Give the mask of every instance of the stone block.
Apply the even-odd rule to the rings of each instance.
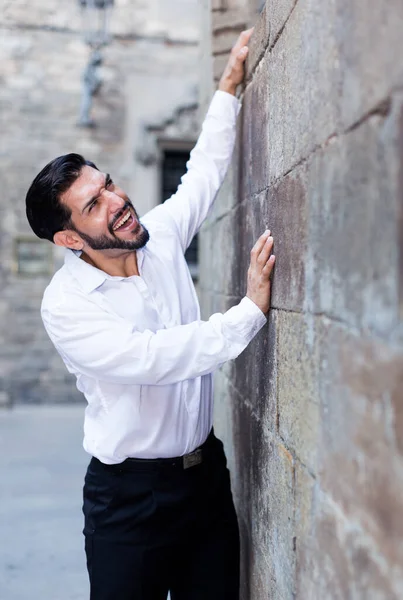
[[[282,31],[296,4],[296,0],[271,0],[265,3],[265,5],[261,13],[254,26],[255,28],[250,44],[250,48],[247,65],[247,78],[249,78],[266,51],[269,53],[278,40],[279,36]]]
[[[212,15],[212,27],[213,37],[221,31],[230,29],[234,31],[240,31],[246,28],[247,20],[247,10],[244,15],[243,10],[239,10],[239,6],[234,10],[226,10],[220,13],[216,13]]]
[[[235,236],[233,269],[232,278],[233,285],[232,289],[239,295],[243,295],[246,291],[246,276],[250,263],[251,258],[250,253],[254,245],[258,239],[268,227],[273,230],[267,208],[267,204],[266,200],[267,194],[264,192],[239,205],[234,213],[233,230],[233,235]]]
[[[354,522],[371,539],[371,543],[387,565],[384,570],[390,581],[391,588],[397,591],[403,577],[403,522],[401,518],[403,503],[402,405],[403,401],[403,350],[387,345],[382,341],[355,333],[324,319],[322,323],[320,392],[321,396],[321,436],[319,450],[320,463],[318,471],[322,489],[329,495],[348,521]]]
[[[269,23],[270,35],[270,40],[269,47],[272,48],[278,40],[280,34],[284,28],[288,19],[289,19],[291,14],[297,3],[296,0],[272,0],[266,3],[266,11],[265,20]]]
[[[290,174],[266,192],[258,194],[242,204],[235,214],[234,226],[236,234],[236,244],[234,248],[233,289],[241,296],[245,287],[244,273],[248,270],[250,259],[249,253],[258,238],[266,228],[270,229],[274,238],[274,253],[277,257],[272,279],[272,307],[290,310],[300,310],[304,309],[306,280],[310,275],[311,265],[308,261],[308,237],[309,197],[306,187],[306,174],[303,166]]]
[[[241,30],[242,29],[231,29],[229,30],[223,30],[219,31],[213,36],[212,41],[212,52],[213,56],[224,54],[228,57],[230,52],[236,41]]]
[[[252,86],[248,86],[245,91],[242,101],[242,107],[238,119],[237,135],[234,152],[233,163],[235,166],[237,176],[234,182],[234,192],[239,203],[244,202],[247,198],[249,201],[252,194],[252,162],[251,158],[253,141],[252,136],[252,123],[253,119],[252,104],[252,95],[253,91]]]
[[[339,0],[335,23],[338,40],[338,53],[336,59],[342,76],[339,90],[341,119],[345,127],[360,120],[362,116],[384,101],[393,89],[401,86],[403,82],[403,63],[397,60],[393,48],[399,48],[401,41],[401,34],[403,26],[403,4],[398,0],[390,0],[387,4],[380,2],[374,3],[369,0]]]
[[[256,336],[240,356],[225,367],[227,376],[232,386],[237,392],[241,401],[247,404],[257,419],[261,422],[261,426],[275,434],[277,427],[277,391],[276,387],[278,363],[277,357],[278,335],[277,325],[278,321],[278,312],[271,310],[269,314],[268,322]]]
[[[293,488],[294,468],[293,459],[287,449],[265,430],[246,405],[239,401],[233,406],[234,412],[233,418],[234,422],[233,429],[237,478],[238,485],[235,491],[241,533],[242,549],[242,598],[258,597],[257,594],[263,593],[268,597],[278,600],[282,598],[292,598],[295,565],[293,545],[294,531],[293,510],[294,512]]]
[[[212,0],[211,7],[212,10],[215,11],[221,11],[226,9],[227,8],[227,4],[226,0]]]
[[[319,0],[297,2],[293,8],[293,2],[269,3],[266,9],[266,17],[273,26],[270,30],[270,44],[277,40],[270,52],[266,51],[254,75],[253,81],[261,70],[264,74],[268,97],[269,117],[266,132],[262,130],[261,135],[270,142],[270,151],[267,158],[269,165],[267,185],[280,177],[333,135],[345,131],[365,115],[378,107],[390,94],[391,89],[399,87],[403,80],[403,67],[394,58],[390,48],[397,45],[402,27],[403,9],[400,3],[395,1],[392,8],[385,13],[382,5],[364,10],[361,2],[326,2],[326,6]],[[267,28],[260,28],[261,41],[267,37]],[[286,25],[279,38],[277,37],[286,20]],[[373,58],[369,69],[368,62],[369,54]],[[372,48],[363,51],[368,43]],[[259,45],[257,36],[254,45]]]
[[[306,187],[306,179],[305,170],[303,166],[288,175],[278,183],[268,190],[267,195],[260,195],[260,213],[270,229],[274,239],[274,245],[273,252],[276,257],[276,262],[272,277],[273,281],[272,290],[272,306],[279,309],[300,310],[304,309],[306,280],[308,273],[308,247],[309,199]]]
[[[208,269],[208,278],[209,284],[214,291],[222,294],[236,296],[238,295],[238,289],[233,280],[233,270],[236,269],[235,259],[236,251],[235,247],[237,243],[234,233],[238,219],[239,211],[231,211],[217,221],[212,224],[209,230],[210,253],[208,255],[209,261],[205,268]],[[246,281],[247,273],[237,270],[239,281]]]
[[[316,506],[311,507],[311,535],[306,539],[302,552],[298,552],[298,537],[296,542],[298,562],[297,567],[297,578],[296,597],[317,600],[324,598],[331,600],[343,600],[348,597],[354,600],[369,598],[376,600],[397,600],[401,599],[402,581],[400,572],[393,572],[387,568],[382,555],[365,533],[353,522],[348,521],[345,516],[322,491],[319,490],[313,494],[316,499]]]
[[[279,434],[300,461],[309,468],[311,472],[316,472],[319,435],[320,415],[319,380],[319,345],[315,325],[307,315],[288,312],[278,311],[277,324],[277,393]]]
[[[384,337],[395,333],[399,324],[399,285],[401,261],[398,242],[398,225],[401,212],[399,198],[403,189],[399,172],[400,157],[398,153],[399,137],[403,140],[403,130],[398,127],[403,108],[403,103],[397,98],[387,119],[377,116],[368,119],[358,128],[339,138],[314,155],[308,165],[309,220],[309,242],[311,278],[306,287],[307,306],[311,309],[343,321],[354,327],[369,329]]]
[[[259,193],[267,187],[267,183],[269,179],[269,168],[270,164],[268,160],[271,141],[268,135],[268,124],[270,116],[269,93],[269,88],[267,84],[267,74],[265,71],[265,63],[263,62],[257,69],[252,83],[248,92],[249,100],[251,104],[250,110],[245,112],[248,117],[243,126],[250,130],[250,146],[245,146],[244,151],[250,153],[250,168],[244,175],[250,177],[249,187],[252,194]]]
[[[297,3],[282,33],[270,53],[266,53],[258,68],[266,73],[269,117],[267,131],[262,133],[269,141],[270,150],[267,159],[269,163],[269,179],[266,185],[279,178],[312,152],[317,145],[324,142],[337,128],[338,118],[338,108],[334,93],[339,80],[339,73],[335,59],[337,55],[337,45],[335,29],[335,5],[329,2],[325,8],[319,0],[312,0]]]
[[[297,460],[295,464],[295,530],[294,547],[296,566],[296,598],[309,598],[313,600],[318,597],[314,592],[312,584],[313,542],[314,536],[313,532],[316,512],[318,508],[318,486],[316,476],[311,472]],[[309,586],[309,592],[305,588]]]
[[[254,25],[254,30],[249,43],[249,51],[246,66],[246,79],[250,78],[252,73],[259,61],[262,57],[269,43],[269,35],[271,24],[267,16],[268,4],[266,4]]]

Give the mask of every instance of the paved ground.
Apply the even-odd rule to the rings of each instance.
[[[0,600],[88,600],[89,594],[83,547],[81,501],[84,472],[89,459],[82,447],[82,430],[84,405],[63,407],[32,407],[9,410],[0,410]]]

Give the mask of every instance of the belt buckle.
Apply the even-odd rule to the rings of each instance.
[[[199,448],[194,451],[190,453],[183,456],[183,468],[186,469],[190,468],[199,464],[202,463],[202,450],[203,449]]]

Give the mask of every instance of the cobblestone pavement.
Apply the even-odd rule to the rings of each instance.
[[[89,594],[82,531],[82,488],[84,475],[89,458],[82,448],[82,436],[84,405],[68,406],[41,406],[23,407],[12,410],[0,410],[0,600],[88,600]]]

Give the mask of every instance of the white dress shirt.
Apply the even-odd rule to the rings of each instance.
[[[212,372],[223,363],[238,356],[267,321],[259,308],[247,296],[225,313],[212,315],[208,321],[201,321],[198,301],[184,253],[206,217],[227,170],[233,149],[239,102],[232,95],[219,91],[214,95],[197,144],[193,150],[180,186],[171,198],[148,213],[140,220],[150,232],[150,241],[137,254],[140,276],[123,277],[111,276],[85,262],[73,251],[67,249],[64,266],[56,273],[45,291],[41,311],[46,330],[68,369],[77,379],[77,386],[87,399],[84,428],[84,449],[104,463],[120,463],[128,457],[151,458],[180,456],[193,450],[204,442],[212,426]]]

